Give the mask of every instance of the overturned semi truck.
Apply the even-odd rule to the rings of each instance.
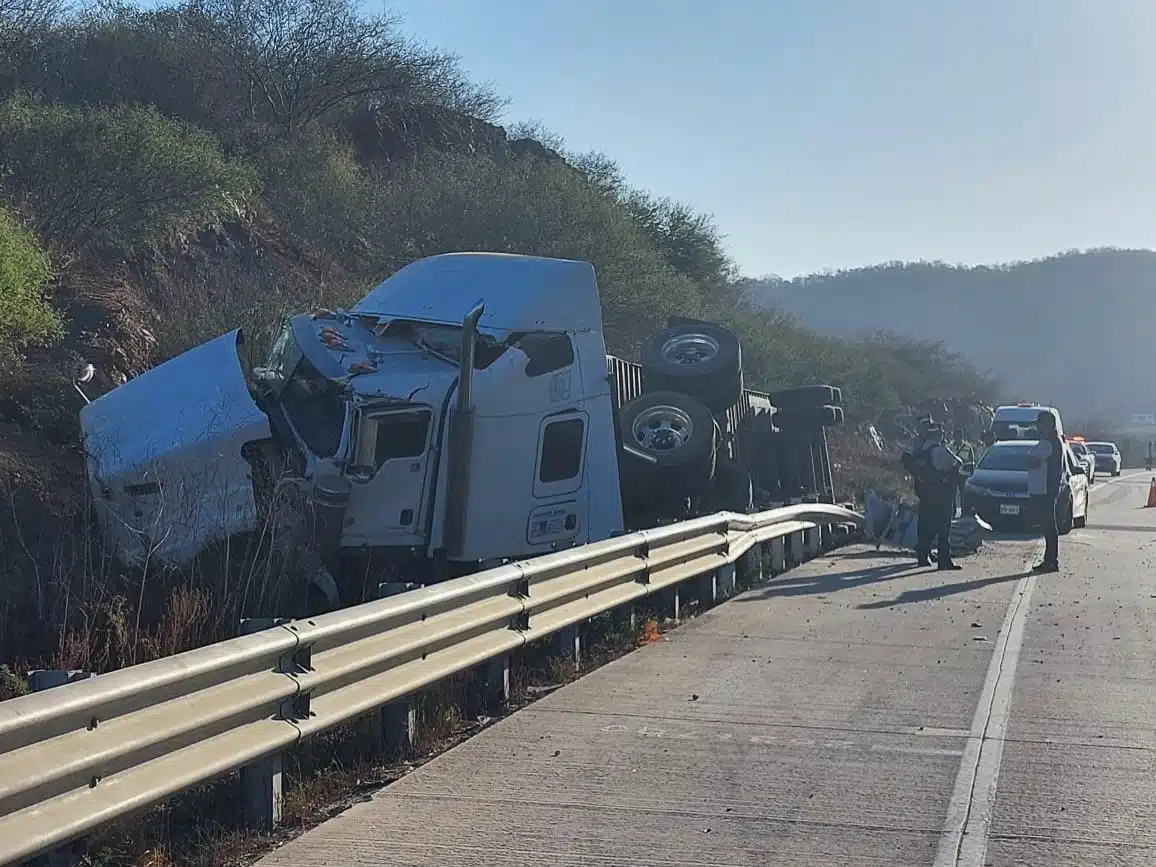
[[[263,364],[246,370],[240,329],[209,341],[108,392],[82,409],[80,418],[95,509],[106,540],[122,563],[185,566],[209,546],[242,534],[274,533],[274,514],[290,513],[293,531],[280,531],[302,547],[299,580],[307,614],[364,600],[383,582],[429,583],[505,562],[611,537],[622,532],[723,509],[746,511],[776,503],[835,500],[824,427],[843,421],[839,389],[815,384],[767,395],[744,388],[739,339],[718,325],[675,317],[645,344],[639,364],[607,356],[595,271],[586,262],[494,253],[454,253],[417,260],[378,285],[352,309],[295,315],[285,323]]]

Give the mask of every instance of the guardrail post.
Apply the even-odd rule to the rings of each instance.
[[[717,570],[716,577],[716,587],[718,597],[725,599],[734,595],[737,584],[736,567],[734,564],[727,564],[722,566]]]
[[[744,589],[750,588],[763,580],[766,576],[766,570],[764,545],[759,545],[750,549],[740,559],[736,565],[737,575],[735,583],[740,587]]]
[[[770,545],[770,566],[772,576],[776,576],[785,572],[787,568],[787,539],[784,537],[778,537],[771,540]]]
[[[243,793],[243,820],[246,827],[255,830],[270,830],[280,823],[282,815],[282,757],[279,753],[242,767],[241,772],[241,781]]]
[[[818,527],[814,527],[803,531],[803,557],[806,561],[812,559],[818,555],[820,551],[820,536]]]
[[[674,623],[678,623],[680,618],[680,592],[679,587],[675,585],[659,592],[657,595],[657,601],[660,617],[664,608],[668,614],[667,615]]]
[[[712,571],[703,574],[694,579],[697,599],[701,610],[705,610],[713,606],[718,598],[718,592],[717,571]]]
[[[240,774],[242,793],[242,821],[246,827],[255,830],[271,830],[281,822],[283,797],[282,784],[282,756],[278,753],[241,767]],[[289,621],[285,618],[259,617],[241,619],[239,626],[239,635],[246,635],[276,627]]]
[[[416,705],[410,697],[402,697],[383,706],[378,713],[380,739],[376,747],[383,758],[394,759],[405,756],[412,748],[417,729]]]
[[[637,628],[636,613],[636,608],[635,604],[631,602],[619,606],[613,609],[611,616],[613,622],[616,628],[628,631],[633,634]]]
[[[87,838],[82,838],[23,862],[25,867],[73,867],[80,864],[86,844]],[[28,683],[30,691],[38,692],[92,677],[90,672],[78,670],[39,669],[28,672]]]
[[[575,670],[581,669],[581,635],[577,624],[562,628],[553,635],[554,648],[557,655],[567,662],[572,662]]]
[[[468,716],[473,717],[484,715],[491,715],[501,710],[509,700],[510,692],[510,658],[508,654],[503,654],[478,666],[475,670],[470,688]]]
[[[786,558],[788,566],[797,566],[805,561],[805,532],[800,530],[788,536],[786,542]]]

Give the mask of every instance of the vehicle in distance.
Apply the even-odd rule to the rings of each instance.
[[[1057,433],[1061,438],[1065,435],[1059,409],[1032,403],[1020,403],[1015,405],[998,406],[993,416],[991,431],[997,441],[1024,439],[1035,439],[1038,435],[1038,415],[1040,411],[1049,411],[1055,419]]]
[[[1072,451],[1080,462],[1084,465],[1087,472],[1089,484],[1095,484],[1097,471],[1096,459],[1082,438],[1071,438],[1068,442]]]
[[[1040,526],[1043,516],[1038,514],[1036,501],[1028,494],[1029,459],[1034,448],[1039,444],[1039,440],[1005,440],[994,444],[985,454],[965,484],[964,493],[964,512],[973,513],[997,529],[1027,529]],[[1086,525],[1089,505],[1089,484],[1085,469],[1065,442],[1061,482],[1056,511],[1057,524],[1061,535]]]
[[[1101,472],[1108,472],[1113,477],[1118,477],[1122,471],[1122,457],[1117,446],[1114,442],[1088,442],[1086,444],[1089,451],[1093,454],[1097,468]]]

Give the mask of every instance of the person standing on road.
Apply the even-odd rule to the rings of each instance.
[[[942,427],[928,423],[922,436],[922,447],[912,460],[918,506],[918,538],[917,563],[921,566],[930,566],[933,543],[937,548],[937,562],[939,571],[957,570],[962,568],[953,562],[950,545],[950,536],[955,488],[961,462],[944,444]]]
[[[1028,489],[1043,523],[1045,550],[1043,560],[1032,569],[1037,573],[1053,573],[1059,571],[1058,556],[1058,529],[1056,515],[1057,502],[1062,475],[1064,455],[1063,446],[1058,435],[1054,416],[1049,411],[1040,411],[1037,421],[1039,442],[1029,457]]]
[[[976,453],[974,447],[966,440],[963,429],[958,428],[954,430],[950,449],[963,465],[971,464],[973,470],[976,460]],[[963,496],[966,477],[962,471],[957,476],[953,493],[952,515],[963,513]]]

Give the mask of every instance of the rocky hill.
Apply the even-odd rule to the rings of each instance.
[[[997,376],[1010,396],[1054,403],[1083,418],[1103,418],[1113,422],[1132,413],[1156,410],[1156,342],[1151,313],[1156,291],[1156,251],[1103,249],[1063,253],[1046,259],[993,266],[964,267],[935,263],[895,263],[784,280],[773,278],[748,281],[747,292],[763,306],[790,312],[805,325],[825,333],[844,337],[884,330],[905,336],[942,342],[976,367]]]

